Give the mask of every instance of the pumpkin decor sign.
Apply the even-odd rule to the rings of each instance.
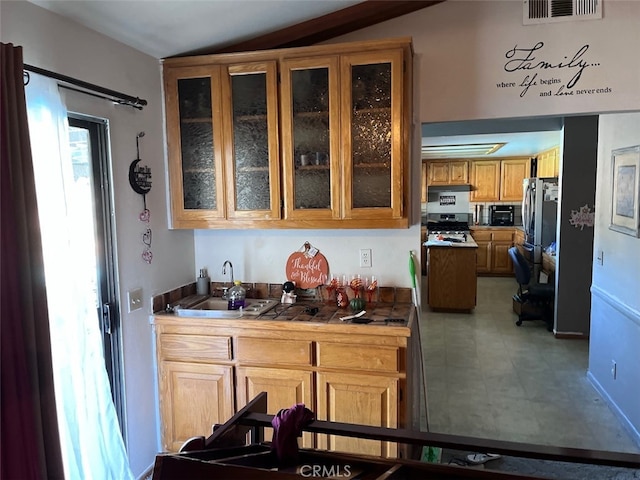
[[[306,241],[303,248],[291,254],[287,260],[286,269],[287,280],[295,282],[296,287],[304,289],[311,288],[315,288],[323,284],[327,276],[329,269],[328,263],[325,257],[321,254],[317,248],[313,247]]]

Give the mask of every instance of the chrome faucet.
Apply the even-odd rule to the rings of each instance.
[[[231,262],[228,260],[226,260],[223,265],[222,270],[222,274],[225,275],[226,275],[226,266],[228,265],[230,269],[230,276],[231,286],[235,285],[234,284],[233,266]]]

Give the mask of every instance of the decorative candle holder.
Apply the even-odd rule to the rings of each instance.
[[[377,297],[378,285],[378,281],[376,276],[371,276],[370,281],[367,277],[366,281],[365,292],[366,290],[368,303],[372,303],[374,298]]]
[[[361,298],[361,291],[363,287],[363,282],[360,275],[352,275],[351,278],[349,285],[354,294],[354,298]]]
[[[336,303],[339,308],[345,308],[349,305],[349,301],[345,286],[341,285],[337,287],[336,292]]]

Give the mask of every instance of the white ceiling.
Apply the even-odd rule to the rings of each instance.
[[[28,0],[33,3],[74,21],[154,57],[163,58],[205,48],[211,50],[219,49],[303,22],[360,3],[362,0]],[[435,130],[436,134],[423,128],[422,145],[463,144],[467,143],[506,142],[504,146],[492,156],[529,156],[562,143],[560,133],[556,127],[535,129],[523,128],[514,132],[511,128],[514,122],[508,121],[509,128],[488,122],[457,122]]]
[[[487,155],[487,157],[502,157],[533,156],[543,151],[558,145],[562,144],[562,135],[561,131],[545,131],[541,132],[525,132],[503,133],[495,133],[476,135],[452,135],[433,137],[422,137],[422,145],[461,145],[487,143],[505,143],[505,145],[494,153]],[[470,157],[478,157],[478,155],[470,155]],[[459,154],[458,158],[463,157]]]
[[[361,2],[362,0],[69,0],[28,0],[33,3],[77,22],[156,58],[164,58],[203,48],[220,48],[259,36],[339,10]]]

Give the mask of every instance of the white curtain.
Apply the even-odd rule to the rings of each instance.
[[[32,73],[26,91],[30,133],[44,255],[48,305],[50,321],[55,391],[66,480],[120,480],[133,479],[118,422],[105,365],[101,334],[97,316],[96,268],[94,235],[86,235],[87,227],[80,228],[79,218],[86,222],[87,214],[91,216],[92,205],[86,201],[90,186],[74,178],[69,143],[67,112],[55,81]]]

